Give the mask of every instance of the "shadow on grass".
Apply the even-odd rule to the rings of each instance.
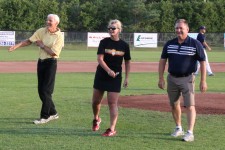
[[[64,128],[54,127],[49,127],[52,125],[56,126],[55,125],[50,123],[52,123],[55,121],[52,121],[48,123],[39,125],[35,125],[33,122],[34,118],[0,118],[1,126],[3,127],[0,127],[0,134],[3,134],[24,135],[22,134],[27,135],[69,135],[88,136],[100,136],[101,133],[99,132],[92,132],[92,130],[88,128],[87,130],[85,127]]]
[[[69,136],[73,135],[78,136],[85,136],[83,137],[92,136],[100,136],[100,133],[95,133],[93,132],[89,129],[82,129],[76,128],[72,129],[66,128],[57,128],[41,127],[40,126],[36,128],[22,128],[0,129],[0,134],[18,135],[28,135],[45,136],[43,135],[49,136],[53,135],[60,136]]]
[[[180,137],[172,137],[170,134],[172,133],[164,133],[160,132],[156,133],[151,132],[147,133],[146,132],[144,133],[140,132],[134,133],[136,132],[131,133],[127,133],[123,132],[125,133],[118,134],[118,137],[125,138],[140,138],[141,135],[141,138],[148,140],[150,139],[153,140],[168,141],[175,141],[182,142],[182,136]]]
[[[0,134],[16,135],[17,136],[23,135],[42,136],[71,136],[90,137],[97,137],[101,138],[101,132],[93,132],[89,129],[77,128],[77,127],[73,129],[69,128],[52,128],[40,127],[40,126],[36,128],[29,128],[11,129],[0,129]],[[152,140],[169,141],[173,141],[182,142],[181,138],[175,138],[171,137],[167,134],[159,134],[155,135],[154,133],[149,133],[149,135],[143,136],[141,137],[147,140],[151,139]],[[131,139],[140,139],[140,134],[132,137],[133,136],[128,133],[125,134],[119,133],[114,137],[104,137],[104,139],[110,138],[117,139],[122,139],[126,138]]]
[[[94,132],[89,128],[87,128],[79,126],[75,126],[74,128],[66,127],[55,127],[55,124],[51,124],[51,122],[47,123],[48,124],[36,125],[32,123],[34,122],[32,122],[34,118],[0,118],[1,126],[3,126],[4,127],[0,127],[0,134],[16,135],[30,135],[41,136],[45,135],[48,136],[71,136],[92,137],[100,137],[104,130],[100,131]],[[160,132],[144,132],[136,131],[131,132],[127,131],[128,132],[122,131],[118,131],[117,135],[112,138],[118,138],[139,139],[140,137],[144,139],[148,139],[164,141],[181,141],[181,137],[177,138],[172,137],[171,138],[170,133]],[[50,126],[53,125],[54,127]]]
[[[33,124],[33,122],[32,121],[36,119],[33,118],[0,118],[1,125],[2,124],[16,124],[14,123],[23,124]]]

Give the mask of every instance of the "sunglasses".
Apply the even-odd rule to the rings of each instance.
[[[108,30],[116,30],[116,28],[114,27],[108,27]]]

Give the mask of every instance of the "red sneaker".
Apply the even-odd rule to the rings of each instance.
[[[94,118],[93,123],[92,130],[95,131],[99,130],[101,121],[101,120],[100,116],[97,120],[95,119]]]
[[[109,128],[101,135],[106,137],[115,136],[116,135],[116,131],[113,131]]]

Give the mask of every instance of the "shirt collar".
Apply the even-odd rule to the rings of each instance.
[[[45,32],[47,33],[54,34],[58,34],[62,31],[58,28],[57,27],[57,31],[53,33],[50,33],[47,28],[48,27],[45,27]]]
[[[190,38],[191,37],[187,36],[183,43],[188,43],[188,42]],[[178,43],[178,38],[176,38],[176,43]]]

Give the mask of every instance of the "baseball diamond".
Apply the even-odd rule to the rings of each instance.
[[[167,95],[159,95],[155,94],[153,95],[130,96],[121,96],[119,100],[119,106],[122,107],[134,108],[141,109],[159,111],[163,111],[170,112],[170,107],[168,101]],[[225,114],[224,106],[225,101],[224,100],[225,94],[217,93],[207,93],[202,94],[196,94],[196,110],[198,114]],[[19,73],[23,72],[28,73],[32,73],[36,72],[36,61],[32,62],[0,62],[0,73]],[[95,72],[97,64],[97,62],[67,62],[59,61],[58,66],[58,72]],[[131,72],[157,72],[158,66],[158,62],[131,62]],[[225,63],[211,63],[214,72],[225,72]],[[107,101],[103,101],[103,103],[107,104]]]

